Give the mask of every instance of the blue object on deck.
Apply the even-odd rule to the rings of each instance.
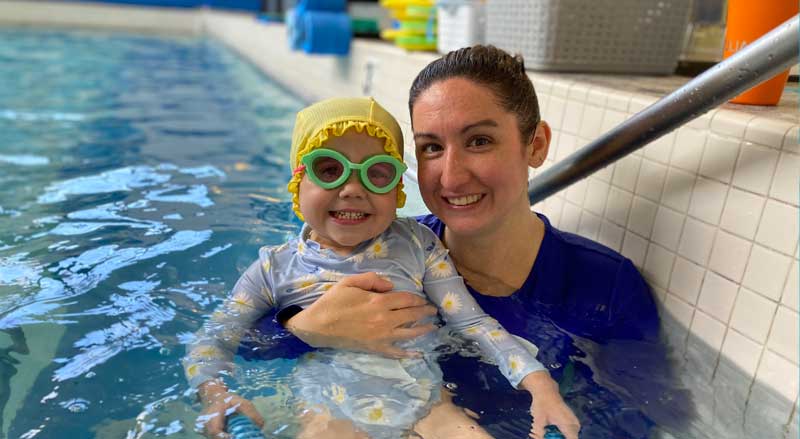
[[[561,432],[560,431],[556,426],[552,425],[549,425],[545,427],[545,434],[543,438],[544,439],[565,439]]]
[[[293,50],[301,50],[305,36],[303,25],[300,14],[296,8],[290,8],[286,14],[286,23],[289,46]]]
[[[302,14],[300,19],[303,32],[303,39],[302,48],[306,53],[319,54],[347,55],[349,51],[352,34],[350,17],[345,13],[324,12],[316,11],[307,11]]]
[[[347,0],[302,0],[297,4],[297,9],[303,12],[308,11],[316,11],[339,12],[347,12]]]
[[[265,437],[255,423],[249,418],[243,415],[235,414],[227,418],[227,433],[231,434],[231,439],[266,439]]]

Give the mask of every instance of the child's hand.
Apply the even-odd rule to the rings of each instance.
[[[217,381],[209,381],[199,385],[199,395],[204,407],[203,411],[197,420],[197,425],[208,439],[223,439],[231,437],[225,431],[227,417],[236,412],[248,417],[257,424],[259,428],[263,428],[264,420],[250,401],[229,391],[225,385]]]
[[[563,400],[559,392],[557,384],[545,370],[528,374],[521,383],[521,387],[532,393],[531,413],[533,418],[533,423],[530,436],[536,439],[543,439],[546,425],[556,425],[566,439],[578,439],[578,433],[580,429],[580,422]]]

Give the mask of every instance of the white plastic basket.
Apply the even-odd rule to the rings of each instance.
[[[483,0],[440,0],[436,2],[437,10],[438,33],[437,46],[438,52],[444,54],[460,48],[485,43],[486,13],[486,6]]]
[[[689,19],[690,0],[490,0],[487,5],[487,42],[513,53],[522,53],[527,68],[535,70],[548,70],[671,74],[676,67]]]

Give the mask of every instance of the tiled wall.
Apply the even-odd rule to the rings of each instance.
[[[689,124],[535,206],[552,220],[557,227],[595,239],[629,257],[641,270],[659,299],[668,337],[677,354],[694,370],[686,380],[693,383],[699,413],[723,431],[737,423],[747,431],[747,422],[772,426],[778,433],[762,437],[797,437],[798,371],[798,196],[800,184],[800,146],[798,142],[797,93],[776,109],[747,108],[728,105],[704,115]],[[407,92],[414,75],[437,55],[406,52],[379,42],[357,41],[349,58],[302,55],[288,50],[283,26],[260,23],[250,16],[201,10],[195,14],[204,30],[238,50],[268,74],[308,100],[340,95],[373,95],[401,120],[409,152],[410,124],[407,109]],[[531,73],[541,102],[543,116],[555,131],[546,168],[626,119],[681,83],[674,78],[630,78]],[[40,1],[22,13],[29,22],[46,21]],[[0,1],[0,18],[19,13],[20,2]],[[733,422],[723,417],[732,400],[731,419],[739,419],[744,412],[750,421]],[[196,25],[182,17],[179,25],[188,32]],[[96,15],[109,15],[105,6]],[[83,9],[84,18],[95,16]],[[758,410],[769,405],[769,413]]]

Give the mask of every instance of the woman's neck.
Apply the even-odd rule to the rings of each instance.
[[[544,222],[526,207],[525,211],[506,216],[510,218],[491,231],[480,235],[455,235],[450,229],[445,228],[444,241],[459,272],[470,286],[484,295],[495,296],[508,296],[520,289],[528,277],[535,261],[544,235]]]

